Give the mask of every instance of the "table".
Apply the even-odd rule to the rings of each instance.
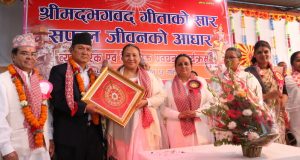
[[[250,159],[242,156],[242,150],[241,146],[227,145],[218,146],[216,147],[211,144],[209,145],[205,145],[189,147],[159,150],[149,151],[145,151],[141,153],[141,157],[145,160],[201,160],[205,160],[209,159],[214,160],[229,160],[246,159]],[[268,159],[285,160],[300,160],[300,147],[295,147],[276,143],[272,143],[267,146],[263,147],[261,157],[251,158],[251,160],[263,160]]]

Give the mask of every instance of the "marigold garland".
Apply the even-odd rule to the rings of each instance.
[[[11,63],[8,67],[8,70],[11,75],[11,77],[16,87],[16,88],[19,98],[20,103],[22,107],[22,111],[24,115],[25,119],[31,127],[31,131],[33,132],[35,145],[38,148],[43,146],[44,145],[44,141],[43,128],[47,118],[48,108],[45,103],[42,102],[41,106],[41,110],[40,117],[38,118],[32,113],[30,105],[28,103],[27,99],[23,86],[23,84],[20,78],[12,64]],[[36,70],[34,70],[35,73],[39,75],[38,71]],[[45,101],[45,99],[42,100]]]
[[[83,80],[80,74],[78,73],[80,73],[80,69],[78,65],[76,63],[72,58],[71,56],[69,59],[70,66],[71,65],[76,78],[77,82],[79,86],[79,90],[80,90],[82,97],[85,93],[85,89]],[[89,86],[90,86],[95,82],[96,78],[94,71],[90,68],[88,71],[89,79],[90,79]],[[91,114],[93,123],[96,125],[100,124],[99,123],[99,115],[97,114]]]
[[[278,21],[282,19],[284,19],[289,22],[292,22],[296,20],[296,21],[300,22],[300,16],[290,15],[283,13],[271,13],[262,11],[258,11],[253,9],[235,8],[229,8],[229,11],[232,13],[236,13],[240,11],[246,16],[249,17],[251,17],[265,19],[269,19],[271,18],[275,20],[273,21]]]

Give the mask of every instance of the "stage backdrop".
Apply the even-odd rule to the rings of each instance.
[[[191,0],[187,1],[181,0],[90,0],[86,1],[78,0],[31,0],[28,6],[27,24],[27,31],[35,33],[39,46],[39,53],[38,64],[42,73],[47,77],[52,66],[66,62],[70,54],[68,51],[72,37],[75,33],[82,32],[88,32],[92,34],[93,38],[93,52],[91,60],[91,65],[97,69],[101,67],[101,62],[105,59],[109,60],[110,65],[114,68],[118,67],[122,64],[121,57],[121,50],[126,44],[131,43],[136,44],[141,50],[142,56],[145,61],[151,65],[151,72],[163,79],[172,79],[175,73],[174,66],[174,61],[177,54],[184,53],[190,55],[193,61],[193,69],[197,71],[201,76],[209,77],[205,64],[211,65],[222,61],[224,50],[229,44],[226,1],[222,0]]]

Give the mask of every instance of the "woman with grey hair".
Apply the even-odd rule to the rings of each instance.
[[[231,80],[232,78],[236,81],[239,81],[246,85],[249,90],[250,91],[258,98],[260,103],[262,104],[263,102],[263,96],[261,86],[256,78],[251,73],[247,72],[245,72],[243,67],[240,66],[240,63],[242,55],[238,48],[233,47],[229,47],[225,52],[224,61],[224,63],[226,67],[226,71],[221,74],[219,78],[226,80]],[[213,87],[217,94],[218,93],[222,93],[221,89],[222,87],[218,84],[214,84],[213,82]],[[230,75],[234,75],[231,78]]]

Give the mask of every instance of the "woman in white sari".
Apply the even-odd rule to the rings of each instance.
[[[213,136],[208,125],[207,121],[207,117],[202,114],[201,110],[209,107],[209,103],[212,97],[211,93],[208,91],[207,86],[205,79],[191,74],[192,68],[192,60],[187,54],[181,54],[176,57],[175,62],[175,69],[177,74],[173,80],[166,82],[165,87],[168,96],[161,110],[162,115],[166,118],[166,126],[169,139],[170,147],[173,148],[178,147],[193,146],[203,144],[208,144],[213,142]]]

